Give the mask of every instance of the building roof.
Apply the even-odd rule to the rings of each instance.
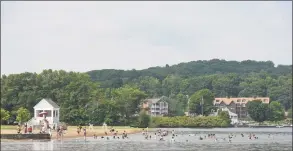
[[[40,104],[40,103],[45,101],[46,102],[54,108],[61,108],[53,101],[51,101],[53,100],[49,98],[45,98],[43,99],[39,102],[39,103],[34,106],[34,108]]]
[[[60,108],[56,103],[49,98],[45,98],[46,101],[55,108]]]
[[[163,96],[159,98],[148,99],[144,100],[151,103],[156,103],[165,98],[167,97]]]
[[[147,99],[148,102],[152,103],[156,103],[161,99],[159,98],[155,98],[153,99]]]
[[[244,104],[245,104],[250,101],[256,100],[260,100],[264,103],[268,103],[267,104],[270,102],[270,98],[268,97],[241,97],[237,98],[215,98],[214,100],[214,104],[218,104],[223,103],[227,105],[231,104],[233,102],[237,104],[237,103]]]

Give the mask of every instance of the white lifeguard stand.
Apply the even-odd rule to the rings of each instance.
[[[40,124],[44,119],[44,117],[42,116],[46,115],[46,120],[47,120],[50,127],[53,127],[53,125],[57,126],[59,123],[60,111],[60,107],[54,102],[49,98],[44,98],[37,104],[33,107],[34,109],[34,117],[30,120],[27,123],[32,126],[40,125]],[[45,114],[39,114],[41,113],[47,113]]]

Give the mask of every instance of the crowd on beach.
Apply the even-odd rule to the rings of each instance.
[[[120,139],[119,135],[118,137],[118,133],[117,129],[115,132],[115,130],[112,126],[109,130],[107,129],[105,129],[104,136],[101,136],[101,139],[105,139],[104,138],[108,140],[110,139],[110,137],[111,135],[113,139]],[[86,127],[82,127],[80,124],[77,128],[77,133],[79,136],[82,130],[83,132],[83,134],[85,141],[87,137],[87,131]],[[126,132],[124,129],[124,132],[122,134],[121,139],[129,138],[128,137]],[[93,135],[94,140],[95,139],[99,138],[98,137],[95,132]]]
[[[65,131],[64,132],[64,127],[62,126],[58,126],[56,130],[56,128],[54,124],[52,128],[49,126],[45,127],[45,125],[42,125],[40,129],[40,134],[44,134],[48,133],[51,137],[52,135],[52,130],[53,130],[57,132],[57,139],[62,137]],[[17,125],[17,134],[33,134],[33,127],[31,126],[29,126],[25,123],[23,126],[19,125]],[[20,132],[23,130],[23,133]]]

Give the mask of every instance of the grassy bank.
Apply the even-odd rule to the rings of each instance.
[[[182,116],[178,116],[176,117],[153,117],[151,120],[151,127],[156,127],[165,128],[169,127],[170,128],[180,128],[178,127],[185,128],[205,128],[224,127],[229,127],[230,125],[230,121],[226,119],[224,119],[218,116],[214,116],[198,117],[190,117]]]

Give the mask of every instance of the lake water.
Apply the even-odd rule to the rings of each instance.
[[[165,141],[159,141],[159,138],[155,139],[154,132],[150,132],[152,136],[151,140],[147,140],[140,134],[130,134],[128,139],[115,139],[111,136],[109,140],[100,138],[94,139],[92,137],[88,137],[86,141],[82,138],[74,139],[68,139],[61,141],[54,140],[48,141],[5,142],[1,142],[1,151],[10,150],[52,150],[65,151],[69,150],[74,151],[88,150],[107,151],[118,151],[122,150],[133,151],[162,150],[175,151],[181,150],[206,151],[272,151],[292,151],[292,128],[226,128],[204,129],[198,129],[178,128],[176,129],[161,129],[170,131],[175,130],[176,138],[175,136],[175,141],[171,141],[172,137],[171,134],[165,137]],[[199,140],[199,137],[207,136],[208,133],[214,133],[219,140],[216,143],[214,140],[207,138],[203,140]],[[259,138],[254,140],[248,140],[248,133],[253,133]],[[235,134],[236,136],[232,138],[232,143],[227,142],[229,133]],[[244,137],[240,136],[243,132]],[[226,137],[226,140],[221,139]],[[271,137],[268,137],[270,133]]]

